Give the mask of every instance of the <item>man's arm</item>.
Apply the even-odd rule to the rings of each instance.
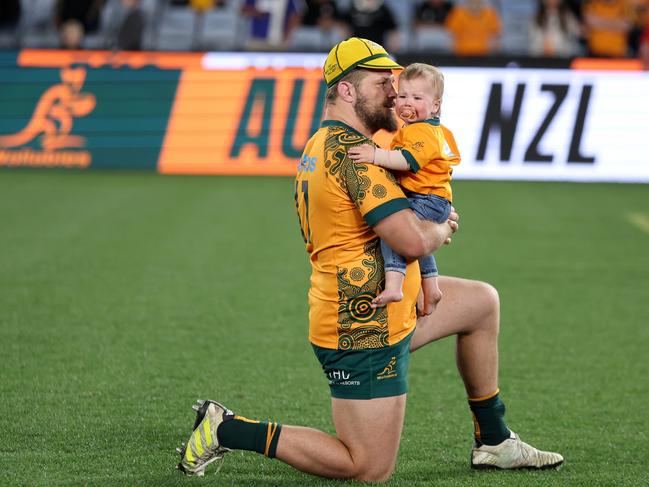
[[[393,250],[409,260],[415,259],[432,253],[446,243],[450,243],[451,236],[458,228],[458,215],[453,209],[447,222],[440,224],[419,219],[411,209],[405,209],[394,213],[379,221],[373,228],[376,234],[386,242]]]

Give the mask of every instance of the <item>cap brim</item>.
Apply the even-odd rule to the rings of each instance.
[[[379,57],[360,64],[356,65],[356,67],[381,70],[382,69],[395,69],[400,70],[404,69],[404,68],[388,57]]]

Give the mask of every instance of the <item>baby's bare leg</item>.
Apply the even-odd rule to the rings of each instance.
[[[371,307],[375,308],[384,306],[391,302],[397,302],[403,300],[403,294],[402,287],[405,275],[396,271],[385,271],[385,287],[384,291],[377,295],[372,302]]]

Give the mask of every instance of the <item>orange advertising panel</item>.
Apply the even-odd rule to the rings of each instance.
[[[310,136],[317,130],[322,120],[326,88],[320,69],[286,68],[279,70],[250,68],[242,70],[220,70],[216,71],[185,69],[180,79],[158,167],[162,174],[229,174],[294,175],[303,149]],[[380,145],[389,146],[392,134],[379,133],[375,138]]]
[[[28,165],[44,167],[111,168],[146,168],[169,174],[294,175],[306,142],[319,127],[323,116],[326,86],[321,74],[325,54],[283,53],[129,53],[102,51],[53,51],[28,49],[19,52],[8,76],[11,81],[0,96],[0,165]],[[377,136],[378,142],[389,146],[390,133]],[[22,83],[27,79],[35,83]]]
[[[81,64],[95,68],[106,66],[115,67],[128,66],[135,69],[152,66],[162,69],[200,68],[204,54],[182,52],[176,53],[152,52],[148,51],[138,52],[123,52],[84,50],[60,50],[38,49],[25,49],[20,52],[18,58],[18,65],[24,67],[64,67]]]
[[[642,62],[638,59],[616,59],[594,58],[575,58],[571,64],[571,68],[577,70],[615,71],[642,71],[643,67]]]
[[[319,69],[287,68],[282,70],[249,68],[251,69],[229,71],[185,70],[180,79],[159,163],[159,169],[162,173],[291,175],[295,173],[299,158],[306,141],[320,124],[326,87]]]

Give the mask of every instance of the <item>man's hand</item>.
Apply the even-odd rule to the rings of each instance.
[[[353,147],[348,150],[348,156],[355,162],[359,162],[374,163],[375,153],[375,146],[368,144],[364,144],[362,145]]]

